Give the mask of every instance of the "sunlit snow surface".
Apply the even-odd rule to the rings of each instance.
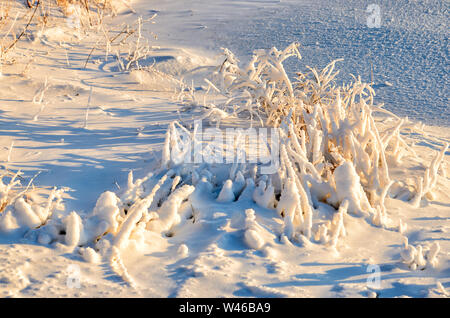
[[[217,203],[220,185],[211,192],[199,193],[197,203],[201,214],[196,223],[187,223],[170,238],[150,230],[144,233],[144,243],[131,239],[113,265],[90,248],[76,249],[77,237],[57,232],[61,240],[48,243],[46,236],[33,240],[40,231],[31,231],[31,235],[0,235],[0,297],[108,297],[112,296],[181,297],[448,297],[450,288],[450,174],[447,151],[445,158],[447,177],[440,176],[435,199],[425,201],[417,208],[400,199],[386,198],[387,213],[395,221],[402,219],[408,227],[404,234],[374,226],[361,218],[351,217],[345,220],[348,234],[334,251],[318,243],[294,244],[273,234],[279,232],[283,222],[275,209],[262,208],[250,199],[244,202],[227,202],[224,194]],[[378,102],[384,102],[388,110],[441,127],[427,127],[428,136],[413,134],[404,137],[414,148],[422,161],[407,160],[390,171],[393,177],[412,179],[421,176],[445,141],[449,141],[448,83],[448,1],[377,1],[381,9],[381,28],[368,28],[366,8],[372,1],[334,1],[136,0],[133,5],[137,14],[126,11],[116,17],[112,24],[133,23],[139,14],[147,18],[157,12],[156,24],[142,30],[153,46],[161,46],[147,62],[176,77],[188,69],[213,63],[209,58],[220,52],[220,47],[228,47],[244,62],[249,59],[253,50],[275,46],[282,49],[293,41],[300,42],[303,59],[299,62],[292,58],[286,61],[286,68],[292,77],[296,69],[305,70],[307,65],[321,68],[333,59],[344,58],[337,66],[344,81],[350,79],[349,74],[360,75],[366,82],[371,80],[371,63]],[[1,163],[12,171],[23,170],[26,182],[40,170],[34,184],[47,190],[54,186],[69,188],[64,199],[67,215],[73,210],[82,217],[116,208],[112,201],[94,208],[100,194],[107,190],[117,193],[127,188],[127,173],[133,169],[135,182],[156,168],[168,124],[182,116],[191,120],[196,113],[180,113],[180,103],[173,99],[173,82],[147,74],[119,72],[114,58],[104,61],[105,52],[100,49],[93,51],[90,63],[84,68],[85,59],[98,39],[86,37],[77,42],[60,45],[71,34],[64,25],[55,25],[54,33],[47,30],[46,43],[24,41],[17,63],[3,68],[3,76],[0,82],[0,127]],[[436,267],[412,270],[401,261],[410,256],[409,247],[420,245],[429,250],[437,242],[440,246]],[[380,265],[381,283],[378,289],[368,286],[371,265]],[[43,85],[47,76],[50,86],[44,97],[45,109],[31,101]],[[30,59],[29,51],[34,49],[35,58],[26,77],[18,76]],[[73,213],[65,229],[76,233],[78,220]],[[333,208],[323,205],[318,218],[335,212]],[[86,114],[90,88],[94,88],[87,121]],[[147,183],[153,186],[162,175],[157,174]],[[74,277],[80,279],[78,288],[71,283]],[[182,212],[190,211],[189,203],[185,202]],[[262,241],[271,243],[258,251]],[[404,247],[404,237],[408,238],[409,246]],[[199,75],[197,85],[203,84]],[[158,35],[157,41],[150,32]]]

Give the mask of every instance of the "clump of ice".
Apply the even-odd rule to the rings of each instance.
[[[221,191],[217,199],[218,202],[231,202],[235,200],[235,197],[233,189],[233,183],[232,181],[228,179],[223,186]]]
[[[430,248],[426,257],[427,259],[427,261],[433,268],[437,266],[438,265],[438,261],[437,256],[440,250],[440,246],[438,242],[434,242]]]
[[[181,222],[181,218],[179,213],[179,209],[182,202],[188,198],[191,193],[195,191],[195,187],[189,185],[185,185],[172,193],[163,204],[159,212],[159,218],[151,222],[148,228],[153,231],[160,232],[167,231]]]
[[[63,208],[61,203],[62,199],[63,190],[52,189],[47,198],[44,202],[35,201],[30,190],[28,193],[28,187],[24,190],[13,189],[21,184],[17,179],[16,181],[17,173],[6,186],[0,177],[0,231],[6,234],[19,230],[23,232],[37,228],[45,224],[56,210]],[[36,197],[40,199],[41,195]]]
[[[66,227],[65,242],[68,246],[73,247],[74,247],[78,244],[79,244],[81,237],[83,228],[82,221],[79,215],[75,212],[71,212],[63,221]]]
[[[420,269],[418,270],[423,270],[428,267],[434,268],[437,266],[438,262],[437,256],[440,250],[440,246],[438,242],[435,242],[425,251],[422,245],[418,245],[415,247],[409,244],[407,237],[404,237],[404,243],[400,254],[403,261],[406,264],[413,270]]]
[[[251,248],[257,250],[261,249],[265,243],[264,239],[261,233],[261,227],[256,221],[255,212],[252,208],[245,211],[246,216],[245,221],[245,227],[244,238],[247,245]]]
[[[256,203],[260,206],[266,208],[273,208],[274,206],[275,201],[274,188],[270,183],[266,185],[266,183],[264,180],[260,180],[258,186],[255,190],[253,194],[253,198]]]
[[[348,211],[356,214],[363,215],[367,213],[367,211],[372,211],[372,207],[371,207],[366,195],[360,183],[360,178],[357,174],[355,169],[352,163],[347,161],[342,164],[335,169],[334,174],[334,178],[336,186],[336,197],[339,203],[343,202],[344,200],[348,200]]]
[[[284,217],[284,223],[285,233],[287,236],[292,238],[295,232],[295,228],[304,222],[303,213],[301,207],[301,202],[296,184],[292,179],[288,179],[282,191],[280,201],[278,202],[277,209],[278,213]]]
[[[92,215],[98,222],[98,226],[99,230],[94,234],[99,235],[108,232],[115,234],[118,230],[120,220],[122,219],[120,215],[119,206],[119,200],[115,194],[109,191],[106,191],[100,195],[97,201],[94,209]]]
[[[180,257],[187,257],[189,253],[189,250],[186,244],[181,244],[178,249],[177,252]]]
[[[80,247],[79,252],[82,257],[86,262],[96,264],[100,263],[101,259],[101,257],[94,249],[90,247],[85,247],[87,248],[81,248]]]
[[[133,287],[137,286],[134,280],[129,273],[123,262],[120,252],[119,248],[115,246],[113,246],[111,251],[110,260],[110,265],[114,272],[116,273],[126,282],[132,287]]]
[[[37,241],[39,244],[46,245],[50,244],[52,240],[52,238],[49,233],[44,232],[42,232],[38,234]]]
[[[34,228],[38,227],[41,223],[42,222],[38,215],[36,213],[32,208],[30,204],[27,203],[24,199],[25,198],[19,198],[15,201],[14,208],[15,216],[17,221],[19,225],[28,227],[29,228]]]

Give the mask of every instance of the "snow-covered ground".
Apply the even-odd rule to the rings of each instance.
[[[450,290],[450,175],[447,150],[436,166],[436,185],[432,195],[416,196],[418,178],[423,176],[450,137],[448,102],[448,3],[437,1],[381,1],[381,28],[367,27],[367,3],[359,1],[169,0],[156,1],[134,0],[131,10],[125,6],[115,18],[104,17],[104,28],[76,28],[77,20],[62,16],[50,18],[46,26],[33,23],[2,68],[0,83],[0,145],[5,187],[0,187],[2,202],[0,216],[0,295],[18,297],[101,297],[124,296],[155,297],[448,297]],[[322,68],[333,59],[345,58],[335,66],[341,71],[338,83],[349,80],[349,74],[360,75],[365,82],[375,81],[376,101],[395,114],[426,122],[424,130],[404,130],[400,135],[412,149],[398,162],[388,157],[390,177],[393,181],[380,212],[371,212],[368,217],[338,210],[326,199],[313,203],[312,237],[307,238],[307,228],[290,230],[288,194],[277,198],[278,210],[270,201],[270,181],[251,173],[251,165],[202,165],[191,171],[192,165],[175,165],[163,161],[169,124],[178,121],[191,128],[194,120],[216,114],[202,107],[202,102],[221,104],[225,98],[205,80],[223,63],[220,47],[229,47],[245,65],[254,49],[284,48],[298,40],[302,61],[292,57],[284,62],[288,74],[305,70],[307,65]],[[152,47],[147,57],[139,61],[143,70],[121,70],[114,52],[120,47],[115,41],[106,49],[104,33],[118,42],[128,35],[119,33],[126,23],[136,30],[120,48],[123,56],[136,49],[138,37],[144,51],[146,38]],[[38,173],[23,199],[19,195],[3,210],[6,186],[18,169],[23,187]],[[221,128],[248,128],[250,121],[218,113]],[[29,11],[15,29],[18,34],[32,11],[14,2],[9,15]],[[396,126],[396,120],[376,117],[379,129]],[[46,210],[46,201],[51,192],[55,196]],[[142,30],[136,21],[143,16]],[[251,181],[261,188],[252,189]],[[282,203],[287,205],[280,216]],[[52,192],[53,187],[65,191]]]

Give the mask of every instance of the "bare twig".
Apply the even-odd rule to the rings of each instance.
[[[37,0],[37,3],[33,12],[27,24],[24,29],[16,39],[3,51],[3,54],[7,53],[10,49],[16,45],[16,44],[26,32],[32,21],[40,4],[40,0]]]

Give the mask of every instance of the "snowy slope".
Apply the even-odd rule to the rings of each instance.
[[[425,127],[426,135],[412,133],[403,136],[421,159],[404,159],[403,165],[392,165],[391,176],[412,185],[416,177],[422,176],[439,149],[450,140],[447,82],[448,72],[448,3],[429,1],[424,11],[422,2],[380,2],[383,14],[381,29],[368,29],[365,25],[367,4],[355,1],[205,1],[141,1],[132,3],[136,14],[126,9],[115,18],[104,20],[107,26],[119,30],[124,22],[131,24],[141,15],[148,19],[156,12],[155,24],[145,25],[142,32],[154,47],[150,57],[142,61],[144,66],[154,64],[159,72],[121,72],[112,55],[105,61],[105,48],[91,49],[104,39],[101,33],[76,34],[62,17],[52,21],[44,35],[33,29],[30,37],[18,47],[15,64],[3,66],[0,82],[0,138],[3,166],[12,172],[22,169],[24,185],[39,171],[34,183],[45,199],[53,186],[66,189],[63,209],[54,211],[55,224],[63,227],[55,239],[47,240],[44,234],[49,228],[0,235],[0,296],[5,297],[106,297],[119,296],[166,297],[448,297],[450,285],[450,175],[447,150],[433,199],[423,199],[418,208],[398,197],[386,198],[387,215],[397,227],[400,218],[407,226],[405,232],[375,226],[363,218],[345,214],[343,221],[348,234],[333,247],[317,242],[291,242],[284,234],[283,220],[275,209],[264,208],[255,203],[251,195],[235,202],[225,202],[226,193],[220,195],[226,172],[218,166],[215,176],[219,181],[212,190],[197,184],[188,202],[164,201],[160,213],[167,218],[153,226],[153,231],[134,231],[131,212],[115,236],[107,234],[102,245],[86,244],[97,251],[75,247],[84,237],[77,237],[77,215],[81,215],[83,226],[95,226],[116,207],[113,199],[98,200],[101,194],[108,190],[120,195],[142,182],[144,193],[150,191],[167,170],[158,170],[168,124],[175,120],[190,121],[203,115],[194,109],[183,112],[175,92],[180,89],[178,78],[192,79],[200,97],[203,93],[202,77],[213,70],[220,47],[228,47],[245,62],[254,49],[286,46],[293,41],[301,42],[302,61],[288,60],[285,67],[292,73],[297,65],[323,66],[333,59],[345,57],[338,65],[344,80],[350,72],[370,81],[370,61],[373,65],[377,98],[395,113],[440,126]],[[409,246],[422,246],[427,253],[438,241],[440,248],[435,267],[428,265],[424,270],[412,269],[402,261],[404,236],[408,238]],[[182,217],[175,233],[154,230],[164,228],[174,205]],[[375,288],[368,283],[375,266],[380,266],[381,285]],[[193,190],[184,180],[177,190],[180,198]],[[324,205],[318,213],[325,220],[336,211]],[[223,120],[222,127],[244,127],[247,123]],[[117,255],[108,243],[122,247]],[[127,175],[131,169],[134,175],[131,186]],[[36,101],[44,87],[42,103]],[[170,194],[168,181],[163,187]],[[153,203],[151,211],[161,208]]]

